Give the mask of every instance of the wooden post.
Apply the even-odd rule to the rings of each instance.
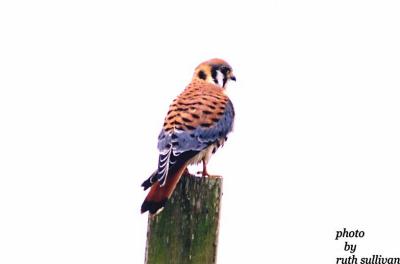
[[[220,202],[222,194],[222,178],[218,177],[198,177],[191,175],[183,175],[171,198],[168,202],[164,210],[155,216],[149,216],[148,225],[146,250],[145,261],[146,264],[210,264],[216,263]]]

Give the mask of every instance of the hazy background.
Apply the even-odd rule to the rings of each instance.
[[[225,176],[217,263],[336,263],[335,257],[347,256],[343,250],[344,240],[335,242],[335,231],[344,228],[365,230],[364,239],[346,240],[358,245],[356,253],[360,257],[375,254],[399,257],[400,231],[399,223],[400,95],[400,2],[394,1],[275,1],[55,1],[1,1],[0,9],[0,263],[143,263],[144,257],[147,215],[140,215],[139,210],[145,194],[140,187],[141,182],[154,170],[157,163],[157,137],[170,102],[190,81],[194,68],[202,61],[215,57],[223,58],[232,65],[238,81],[228,88],[228,93],[234,103],[237,115],[235,129],[224,148],[217,152],[209,164],[209,172]]]

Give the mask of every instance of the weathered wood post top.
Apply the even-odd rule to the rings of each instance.
[[[184,175],[181,179],[177,186],[175,191],[163,211],[154,216],[149,215],[147,237],[145,264],[211,264],[216,263],[220,205],[222,194],[222,177],[198,177],[191,175]]]

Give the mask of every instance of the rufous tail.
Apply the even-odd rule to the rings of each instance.
[[[159,181],[155,182],[151,187],[149,192],[146,197],[141,207],[141,214],[147,211],[151,214],[156,214],[161,211],[164,207],[167,201],[171,196],[176,187],[176,186],[180,179],[183,173],[186,171],[187,163],[185,163],[178,167],[178,168],[174,166],[170,172],[166,180],[165,184],[161,187]]]

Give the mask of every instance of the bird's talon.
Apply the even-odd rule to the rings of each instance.
[[[195,174],[200,175],[203,177],[213,177],[211,175],[206,172],[202,171],[197,171],[197,173]]]

